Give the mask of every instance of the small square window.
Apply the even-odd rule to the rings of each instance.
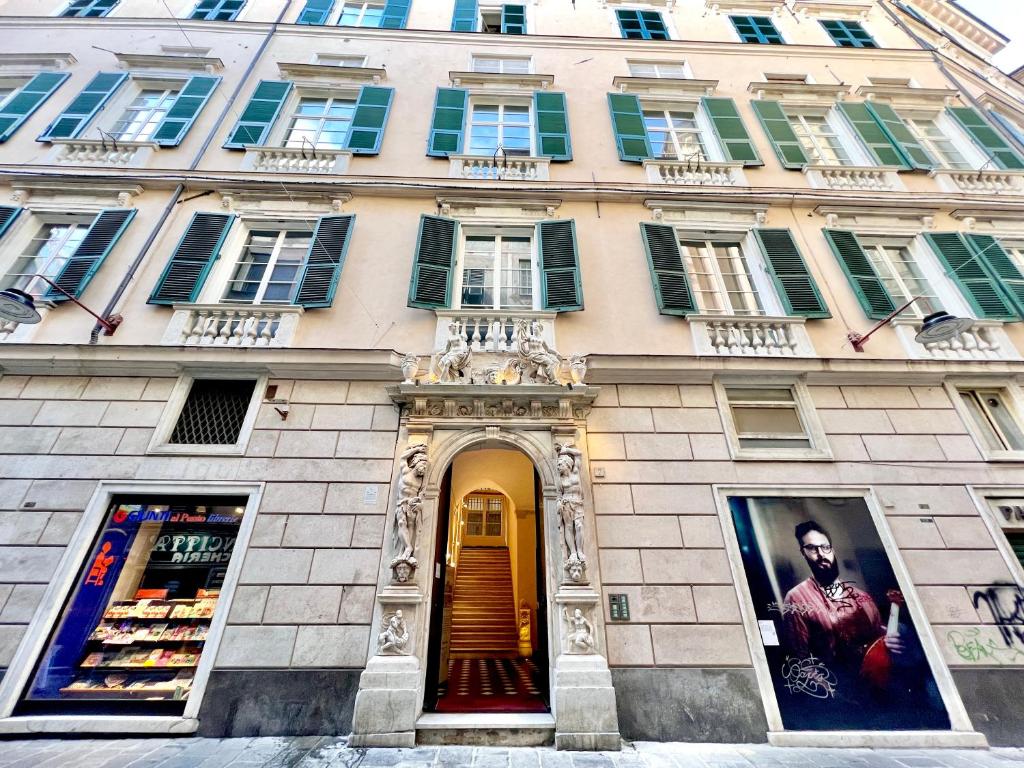
[[[530,74],[532,70],[532,61],[530,57],[482,56],[473,55],[472,59],[471,68],[473,72],[501,74]]]
[[[956,393],[963,414],[967,417],[973,436],[987,458],[1019,458],[1024,449],[1024,435],[1019,418],[1008,390],[997,388],[957,388]]]
[[[759,44],[783,44],[784,40],[770,18],[761,16],[730,16],[733,26],[743,42]]]
[[[793,458],[815,459],[830,458],[822,431],[809,399],[801,384],[780,384],[768,383],[757,386],[733,384],[717,384],[720,407],[734,458],[763,458],[767,456],[787,456]]]
[[[863,28],[859,22],[838,20],[823,20],[820,22],[837,46],[844,47],[874,48],[878,47],[874,40]]]
[[[262,393],[266,388],[266,378],[195,378],[186,376],[178,380],[156,429],[149,447],[149,453],[224,454],[242,454],[254,425]]]

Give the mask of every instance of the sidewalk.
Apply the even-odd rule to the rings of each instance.
[[[931,750],[803,749],[770,747],[765,745],[707,745],[642,743],[626,744],[620,753],[558,752],[551,748],[427,747],[412,749],[355,749],[346,747],[344,738],[326,737],[231,739],[168,739],[66,740],[44,739],[0,742],[0,768],[242,768],[526,768],[754,768],[994,768],[1024,768],[1024,749],[960,750]]]

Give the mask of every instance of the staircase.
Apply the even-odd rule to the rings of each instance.
[[[452,658],[478,658],[515,657],[517,653],[517,630],[513,591],[508,548],[465,547],[461,551],[457,567],[453,602],[450,649]]]

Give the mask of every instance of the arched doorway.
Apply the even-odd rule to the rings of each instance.
[[[539,479],[533,463],[525,453],[507,445],[489,442],[466,448],[454,457],[440,486],[449,493],[439,495],[434,563],[434,579],[431,603],[424,711],[456,713],[493,712],[550,712],[547,616],[547,589],[544,551],[543,502]]]

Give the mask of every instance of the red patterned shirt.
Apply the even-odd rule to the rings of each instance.
[[[791,653],[795,658],[804,658],[813,655],[827,664],[835,662],[852,667],[859,666],[867,649],[873,641],[885,634],[879,610],[870,595],[847,582],[835,597],[829,597],[812,576],[788,591],[784,599],[785,609],[784,619],[786,639]]]

